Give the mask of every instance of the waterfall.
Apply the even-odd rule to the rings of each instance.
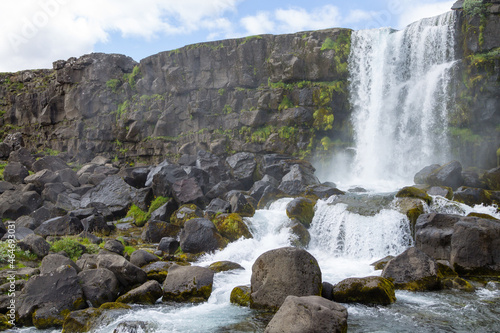
[[[450,155],[447,134],[447,126],[451,97],[450,85],[453,67],[456,63],[454,51],[455,42],[454,38],[455,12],[450,12],[440,16],[421,20],[412,24],[400,32],[387,28],[353,32],[351,39],[351,51],[349,61],[350,83],[350,100],[353,111],[352,118],[355,140],[355,155],[352,170],[355,183],[366,184],[378,180],[394,181],[402,184],[411,182],[414,174],[427,165],[434,163],[444,163],[450,160]]]

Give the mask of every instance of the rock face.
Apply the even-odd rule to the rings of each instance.
[[[257,259],[252,267],[251,288],[251,308],[277,310],[288,295],[302,296],[320,295],[322,283],[321,278],[321,271],[315,258],[306,251],[298,248],[288,247],[269,251],[263,254]]]
[[[265,329],[265,333],[279,333],[283,332],[298,333],[308,332],[313,333],[331,332],[340,333],[347,332],[347,309],[341,305],[318,296],[306,296],[300,297],[292,296],[288,296],[285,300],[283,304]]]

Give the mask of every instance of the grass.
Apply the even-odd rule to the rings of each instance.
[[[4,266],[9,263],[13,263],[17,267],[21,267],[20,261],[32,261],[37,260],[37,256],[29,251],[22,251],[16,244],[12,249],[9,242],[5,241],[0,242],[0,265]],[[13,252],[15,258],[14,262],[10,256]]]
[[[68,254],[71,259],[75,261],[80,258],[83,253],[97,253],[99,249],[98,245],[92,244],[86,237],[80,241],[74,238],[69,237],[65,237],[53,242],[52,241],[50,250],[57,253],[58,252],[63,251]]]
[[[151,213],[166,203],[170,199],[166,197],[159,196],[154,199],[150,205],[147,212],[144,211],[140,208],[134,204],[131,207],[127,213],[126,217],[131,217],[136,225],[140,227],[144,226],[151,216]]]

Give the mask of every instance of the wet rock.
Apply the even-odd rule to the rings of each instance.
[[[286,212],[287,216],[291,219],[295,219],[301,223],[307,228],[309,228],[312,222],[314,215],[314,210],[315,202],[307,198],[299,197],[301,198],[296,198],[287,204],[286,208]]]
[[[211,252],[223,247],[225,243],[222,237],[218,232],[214,224],[209,220],[200,218],[188,220],[185,224],[180,234],[180,245],[183,252],[195,254],[205,252]]]
[[[160,260],[159,259],[159,258],[153,254],[148,252],[144,250],[136,250],[131,254],[130,258],[130,262],[138,267],[142,267],[152,262]]]
[[[46,242],[44,238],[34,234],[27,235],[22,241],[18,242],[19,248],[24,251],[29,251],[36,255],[38,258],[42,258],[48,255],[50,248],[50,244]]]
[[[206,301],[211,296],[214,273],[211,269],[195,266],[185,266],[173,265],[169,270],[166,278],[163,284],[163,301],[188,302],[196,303]]]
[[[331,283],[323,281],[322,286],[322,290],[321,295],[322,297],[331,301],[333,301],[333,287],[334,287]]]
[[[79,283],[76,270],[70,266],[61,266],[49,274],[37,276],[29,280],[17,300],[17,313],[20,323],[28,326],[33,325],[39,329],[44,329],[56,326],[62,326],[64,321],[65,315],[69,312],[85,308],[86,304],[82,288]]]
[[[260,180],[254,183],[249,191],[250,196],[251,196],[258,202],[261,198],[266,188],[271,185],[275,187],[276,189],[279,185],[279,182],[274,178],[272,176],[266,175]]]
[[[297,164],[291,165],[291,167],[289,172],[283,177],[279,187],[277,188],[287,194],[294,196],[303,193],[309,185],[314,185],[319,184],[319,180],[314,175],[313,171],[304,168]]]
[[[172,262],[161,261],[157,261],[146,265],[146,266],[142,267],[142,268],[146,273],[149,280],[155,280],[159,282],[159,283],[163,283],[166,278],[167,274],[168,276],[168,271],[171,266],[178,263]]]
[[[311,238],[310,234],[307,228],[301,223],[295,220],[292,220],[292,224],[290,227],[292,233],[294,237],[291,241],[293,245],[297,247],[306,248],[310,242]]]
[[[18,162],[10,162],[5,168],[3,174],[3,178],[4,180],[13,184],[20,184],[24,183],[24,179],[29,176],[29,172],[27,168],[25,166]]]
[[[457,161],[453,161],[433,171],[427,178],[426,183],[430,185],[439,186],[446,186],[455,189],[459,187],[463,184],[462,172],[462,168],[461,164]]]
[[[156,302],[163,294],[162,288],[159,282],[154,280],[152,280],[145,283],[138,287],[131,290],[117,299],[117,302],[125,303],[142,304],[155,304]]]
[[[243,270],[244,268],[240,265],[237,263],[229,261],[219,261],[211,264],[209,266],[210,269],[217,273],[222,272],[234,270]]]
[[[434,259],[429,256],[415,247],[412,247],[407,250],[390,261],[387,264],[384,268],[381,276],[387,279],[391,279],[397,289],[403,289],[413,291],[437,290],[441,288],[438,266]]]
[[[428,184],[427,181],[428,177],[435,171],[441,167],[439,164],[433,164],[428,166],[427,166],[415,174],[414,179],[415,184]]]
[[[231,206],[231,211],[232,213],[236,213],[243,217],[252,217],[255,213],[255,209],[252,204],[248,201],[244,194],[243,194],[239,192],[234,192],[230,195],[228,194],[226,198],[229,202]]]
[[[176,252],[180,245],[179,240],[178,242],[175,238],[169,237],[162,237],[160,241],[158,246],[157,249],[169,255],[173,255]]]
[[[333,287],[333,300],[342,303],[359,303],[369,305],[388,305],[395,302],[396,300],[394,284],[390,281],[382,277],[374,276],[361,278],[349,278],[341,281]]]
[[[277,310],[282,304],[288,295],[306,296],[313,295],[320,295],[322,283],[321,278],[321,271],[315,258],[306,251],[298,248],[288,247],[269,251],[263,254],[257,259],[252,267],[251,288],[251,308],[262,309]]]
[[[453,200],[459,202],[460,202],[472,207],[476,205],[484,204],[485,205],[491,205],[492,203],[491,196],[490,192],[480,188],[471,188],[462,186],[455,191],[453,195]]]
[[[477,172],[473,171],[463,171],[462,174],[463,182],[463,186],[477,188],[484,188],[485,184],[481,181]]]
[[[437,196],[441,196],[450,200],[453,198],[453,191],[450,187],[432,186],[427,192],[428,195]]]
[[[141,237],[142,240],[147,243],[156,243],[160,242],[162,238],[167,237],[175,237],[181,232],[181,227],[178,226],[171,223],[167,223],[162,221],[151,220],[142,228],[143,230]]]
[[[79,282],[82,288],[86,301],[90,303],[94,307],[98,307],[107,302],[114,302],[118,296],[120,291],[119,283],[113,272],[104,268],[98,268],[96,269],[88,269],[81,272],[78,275]]]
[[[254,153],[242,152],[241,153],[237,153],[228,157],[226,160],[231,169],[231,173],[235,179],[240,181],[243,185],[245,190],[247,190],[251,187],[254,182],[254,177],[256,170],[257,164]]]
[[[345,192],[338,189],[334,186],[332,186],[325,184],[319,184],[317,185],[313,185],[307,186],[304,195],[308,197],[311,197],[315,199],[326,199],[332,196],[333,195],[343,195],[346,193]],[[357,192],[361,192],[359,191],[354,191]]]
[[[124,258],[120,256],[111,254],[100,254],[97,258],[97,268],[104,268],[108,269],[113,272],[121,285],[125,288],[130,288],[138,284],[141,284],[147,281],[147,276],[145,272],[138,267],[134,265],[129,262]]]
[[[382,270],[389,261],[395,258],[395,257],[390,255],[385,257],[370,264],[370,265],[375,267],[373,268],[376,270]]]
[[[102,310],[94,308],[88,308],[83,310],[73,311],[68,314],[65,319],[63,325],[62,333],[80,333],[87,332],[91,331],[94,327],[98,318],[102,314]]]
[[[117,326],[113,332],[114,333],[133,333],[148,332],[148,324],[147,322],[139,321],[127,321],[119,324]]]
[[[77,235],[83,231],[83,226],[80,220],[74,217],[68,215],[64,215],[66,216],[52,218],[44,222],[38,227],[34,230],[35,234],[42,236],[43,237],[54,236]]]
[[[230,241],[235,241],[242,237],[247,238],[253,238],[247,226],[243,221],[242,217],[239,214],[234,213],[230,214],[221,214],[214,218],[213,222],[219,233]]]
[[[319,296],[304,296],[300,297],[294,296],[288,296],[283,303],[283,304],[266,327],[264,333],[276,333],[281,332],[296,333],[309,332],[313,333],[328,332],[342,333],[347,331],[347,309],[339,304],[328,300]]]
[[[489,170],[483,174],[482,179],[482,180],[490,190],[499,191],[500,191],[500,167],[498,167],[493,169]]]
[[[428,204],[432,203],[432,198],[423,190],[420,189],[416,187],[405,187],[401,189],[400,189],[396,195],[397,198],[415,198],[423,200]]]
[[[145,187],[145,184],[147,180],[148,175],[150,171],[150,168],[143,167],[139,167],[137,168],[128,168],[124,170],[124,173],[123,178],[126,183],[134,187],[139,189]]]
[[[231,209],[231,207],[230,203],[226,201],[219,198],[214,198],[206,208],[205,211],[205,216],[209,217],[211,219],[216,216],[217,213],[229,213]]]
[[[250,296],[251,290],[250,286],[238,286],[232,289],[230,296],[230,303],[235,304],[240,306],[249,307],[250,305]]]

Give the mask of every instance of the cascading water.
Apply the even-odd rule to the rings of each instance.
[[[447,118],[450,108],[452,70],[456,62],[454,53],[455,13],[450,12],[440,16],[421,20],[412,24],[402,31],[397,31],[387,28],[353,32],[351,39],[351,52],[349,60],[350,86],[350,99],[353,110],[352,120],[355,134],[355,155],[351,171],[351,183],[362,184],[373,184],[379,181],[395,182],[399,185],[411,182],[413,175],[425,165],[448,162],[450,158],[447,136]]]

